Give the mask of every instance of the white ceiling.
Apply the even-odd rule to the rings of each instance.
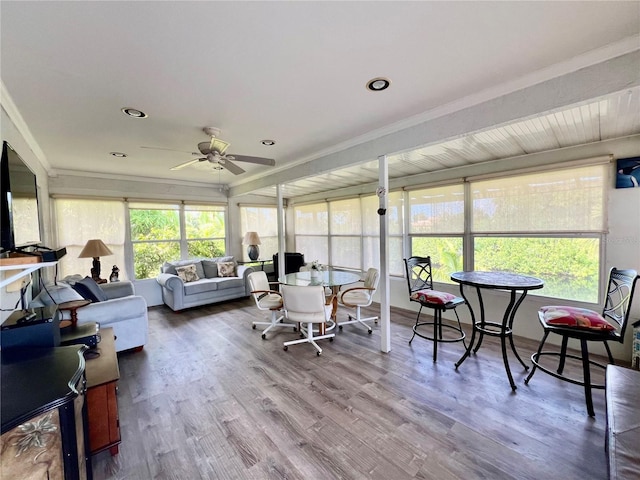
[[[4,88],[43,153],[51,175],[80,171],[92,176],[121,175],[203,183],[237,185],[312,159],[331,149],[378,130],[402,124],[455,102],[463,109],[466,99],[489,91],[494,96],[586,66],[595,51],[612,57],[640,47],[640,2],[54,2],[4,1],[0,2],[1,75]],[[558,112],[541,112],[543,119],[531,119],[391,157],[391,174],[411,174],[551,148],[599,137],[640,132],[637,88],[627,94]],[[220,127],[222,138],[231,143],[228,153],[276,158],[276,168],[240,163],[247,172],[236,176],[200,165],[172,172],[169,168],[192,158],[198,142],[207,140],[203,126]],[[325,188],[339,177],[346,186],[365,179],[366,164],[352,170],[323,178],[290,185],[291,192]],[[611,123],[602,114],[608,101],[626,104],[629,111],[625,122]],[[365,90],[365,82],[380,75],[393,80],[390,89],[376,93]],[[120,112],[121,107],[135,107],[150,115],[145,119],[131,119]],[[581,117],[580,132],[562,129]],[[260,145],[263,138],[277,141],[273,148]],[[127,153],[125,160],[109,156],[112,151]],[[552,134],[552,144],[539,131]],[[259,193],[273,194],[269,187]]]

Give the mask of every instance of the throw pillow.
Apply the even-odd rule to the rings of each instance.
[[[411,295],[411,299],[419,302],[426,303],[436,304],[441,305],[448,303],[457,297],[455,295],[445,292],[436,291],[428,289],[417,291]]]
[[[221,277],[231,277],[236,276],[236,266],[235,262],[218,262],[218,272]]]
[[[195,264],[189,265],[176,267],[176,271],[178,276],[186,283],[193,282],[199,280],[200,278],[197,273]]]
[[[73,289],[81,295],[84,299],[89,300],[93,302],[99,302],[109,300],[105,293],[93,279],[89,277],[85,277],[82,281],[77,282],[73,285]]]
[[[202,264],[204,272],[206,278],[214,278],[218,277],[218,273],[217,262],[214,260],[202,260]]]
[[[612,325],[597,312],[587,309],[577,307],[563,306],[546,306],[539,309],[542,313],[544,322],[550,325],[569,327],[584,328],[596,330],[605,330],[612,331],[616,328]]]

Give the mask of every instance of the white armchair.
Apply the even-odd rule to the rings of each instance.
[[[303,286],[281,285],[281,289],[286,316],[288,320],[299,323],[307,326],[301,327],[300,332],[303,337],[302,339],[284,342],[284,350],[288,350],[288,346],[303,343],[310,343],[316,348],[318,357],[322,354],[322,349],[317,345],[316,340],[325,339],[333,340],[335,334],[324,334],[326,323],[331,319],[332,305],[325,305],[325,299],[324,288],[321,286]],[[318,329],[319,335],[315,335],[314,326]]]
[[[264,271],[257,271],[249,274],[248,279],[250,286],[252,295],[258,309],[262,311],[270,311],[270,321],[266,322],[254,321],[251,328],[255,329],[257,325],[267,325],[266,329],[262,331],[262,339],[265,339],[268,331],[275,327],[292,327],[295,332],[297,329],[297,324],[278,323],[283,319],[284,315],[282,312],[283,303],[281,294],[277,291],[271,290],[267,275]]]
[[[339,330],[342,330],[343,326],[348,324],[359,323],[365,326],[370,334],[372,333],[372,328],[364,322],[373,320],[377,324],[378,317],[376,316],[363,318],[361,315],[361,308],[371,305],[373,300],[373,296],[377,288],[379,281],[379,273],[377,269],[373,268],[369,268],[363,281],[363,285],[348,288],[338,294],[338,300],[341,305],[355,309],[355,316],[348,314],[348,321],[338,322]]]

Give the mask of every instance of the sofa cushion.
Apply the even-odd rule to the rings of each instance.
[[[99,302],[108,300],[107,296],[93,279],[89,277],[85,277],[84,279],[80,281],[75,283],[72,288],[77,292],[85,299],[90,300],[93,302]]]
[[[164,273],[170,273],[174,275],[177,275],[176,267],[185,266],[193,264],[196,268],[196,273],[199,278],[205,278],[205,274],[202,266],[201,259],[190,259],[186,260],[182,260],[169,262],[166,262],[162,265],[161,270]]]
[[[218,287],[217,282],[207,279],[200,279],[200,280],[184,284],[184,291],[185,295],[192,295],[200,293],[217,291]]]
[[[193,282],[198,280],[201,278],[197,274],[196,270],[196,266],[193,264],[189,264],[191,265],[179,266],[175,267],[178,276],[186,283]]]
[[[222,290],[241,287],[242,289],[245,286],[244,279],[239,277],[219,277],[216,281],[218,290]]]
[[[34,308],[47,306],[55,304],[58,304],[70,301],[81,300],[84,298],[69,285],[64,283],[61,283],[56,285],[46,285],[40,292],[29,304],[29,308]]]
[[[237,276],[236,273],[236,266],[235,262],[218,262],[218,273],[220,277],[233,277]]]
[[[218,262],[235,262],[233,256],[225,256],[221,257],[217,257],[210,259],[203,259],[202,264],[204,272],[204,277],[209,278],[215,278],[219,276],[218,269]]]

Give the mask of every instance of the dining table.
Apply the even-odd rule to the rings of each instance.
[[[311,286],[317,285],[327,287],[331,290],[332,294],[329,300],[332,306],[331,318],[335,327],[339,291],[342,286],[352,284],[361,281],[360,275],[356,273],[331,269],[325,269],[317,271],[302,271],[287,274],[278,278],[279,283],[288,285]]]
[[[503,362],[513,392],[517,388],[513,379],[508,361],[506,342],[509,341],[510,348],[525,370],[529,368],[520,357],[515,347],[513,339],[513,326],[517,311],[529,291],[543,288],[544,282],[539,278],[511,272],[499,271],[462,271],[451,274],[451,280],[459,284],[461,295],[465,300],[470,312],[472,323],[472,334],[470,342],[462,357],[455,364],[456,370],[469,356],[471,352],[476,353],[482,344],[484,335],[500,337]],[[481,290],[494,290],[510,292],[510,299],[501,321],[490,321],[486,319],[485,305]],[[465,292],[465,286],[475,290],[478,301],[478,319],[470,301]]]

